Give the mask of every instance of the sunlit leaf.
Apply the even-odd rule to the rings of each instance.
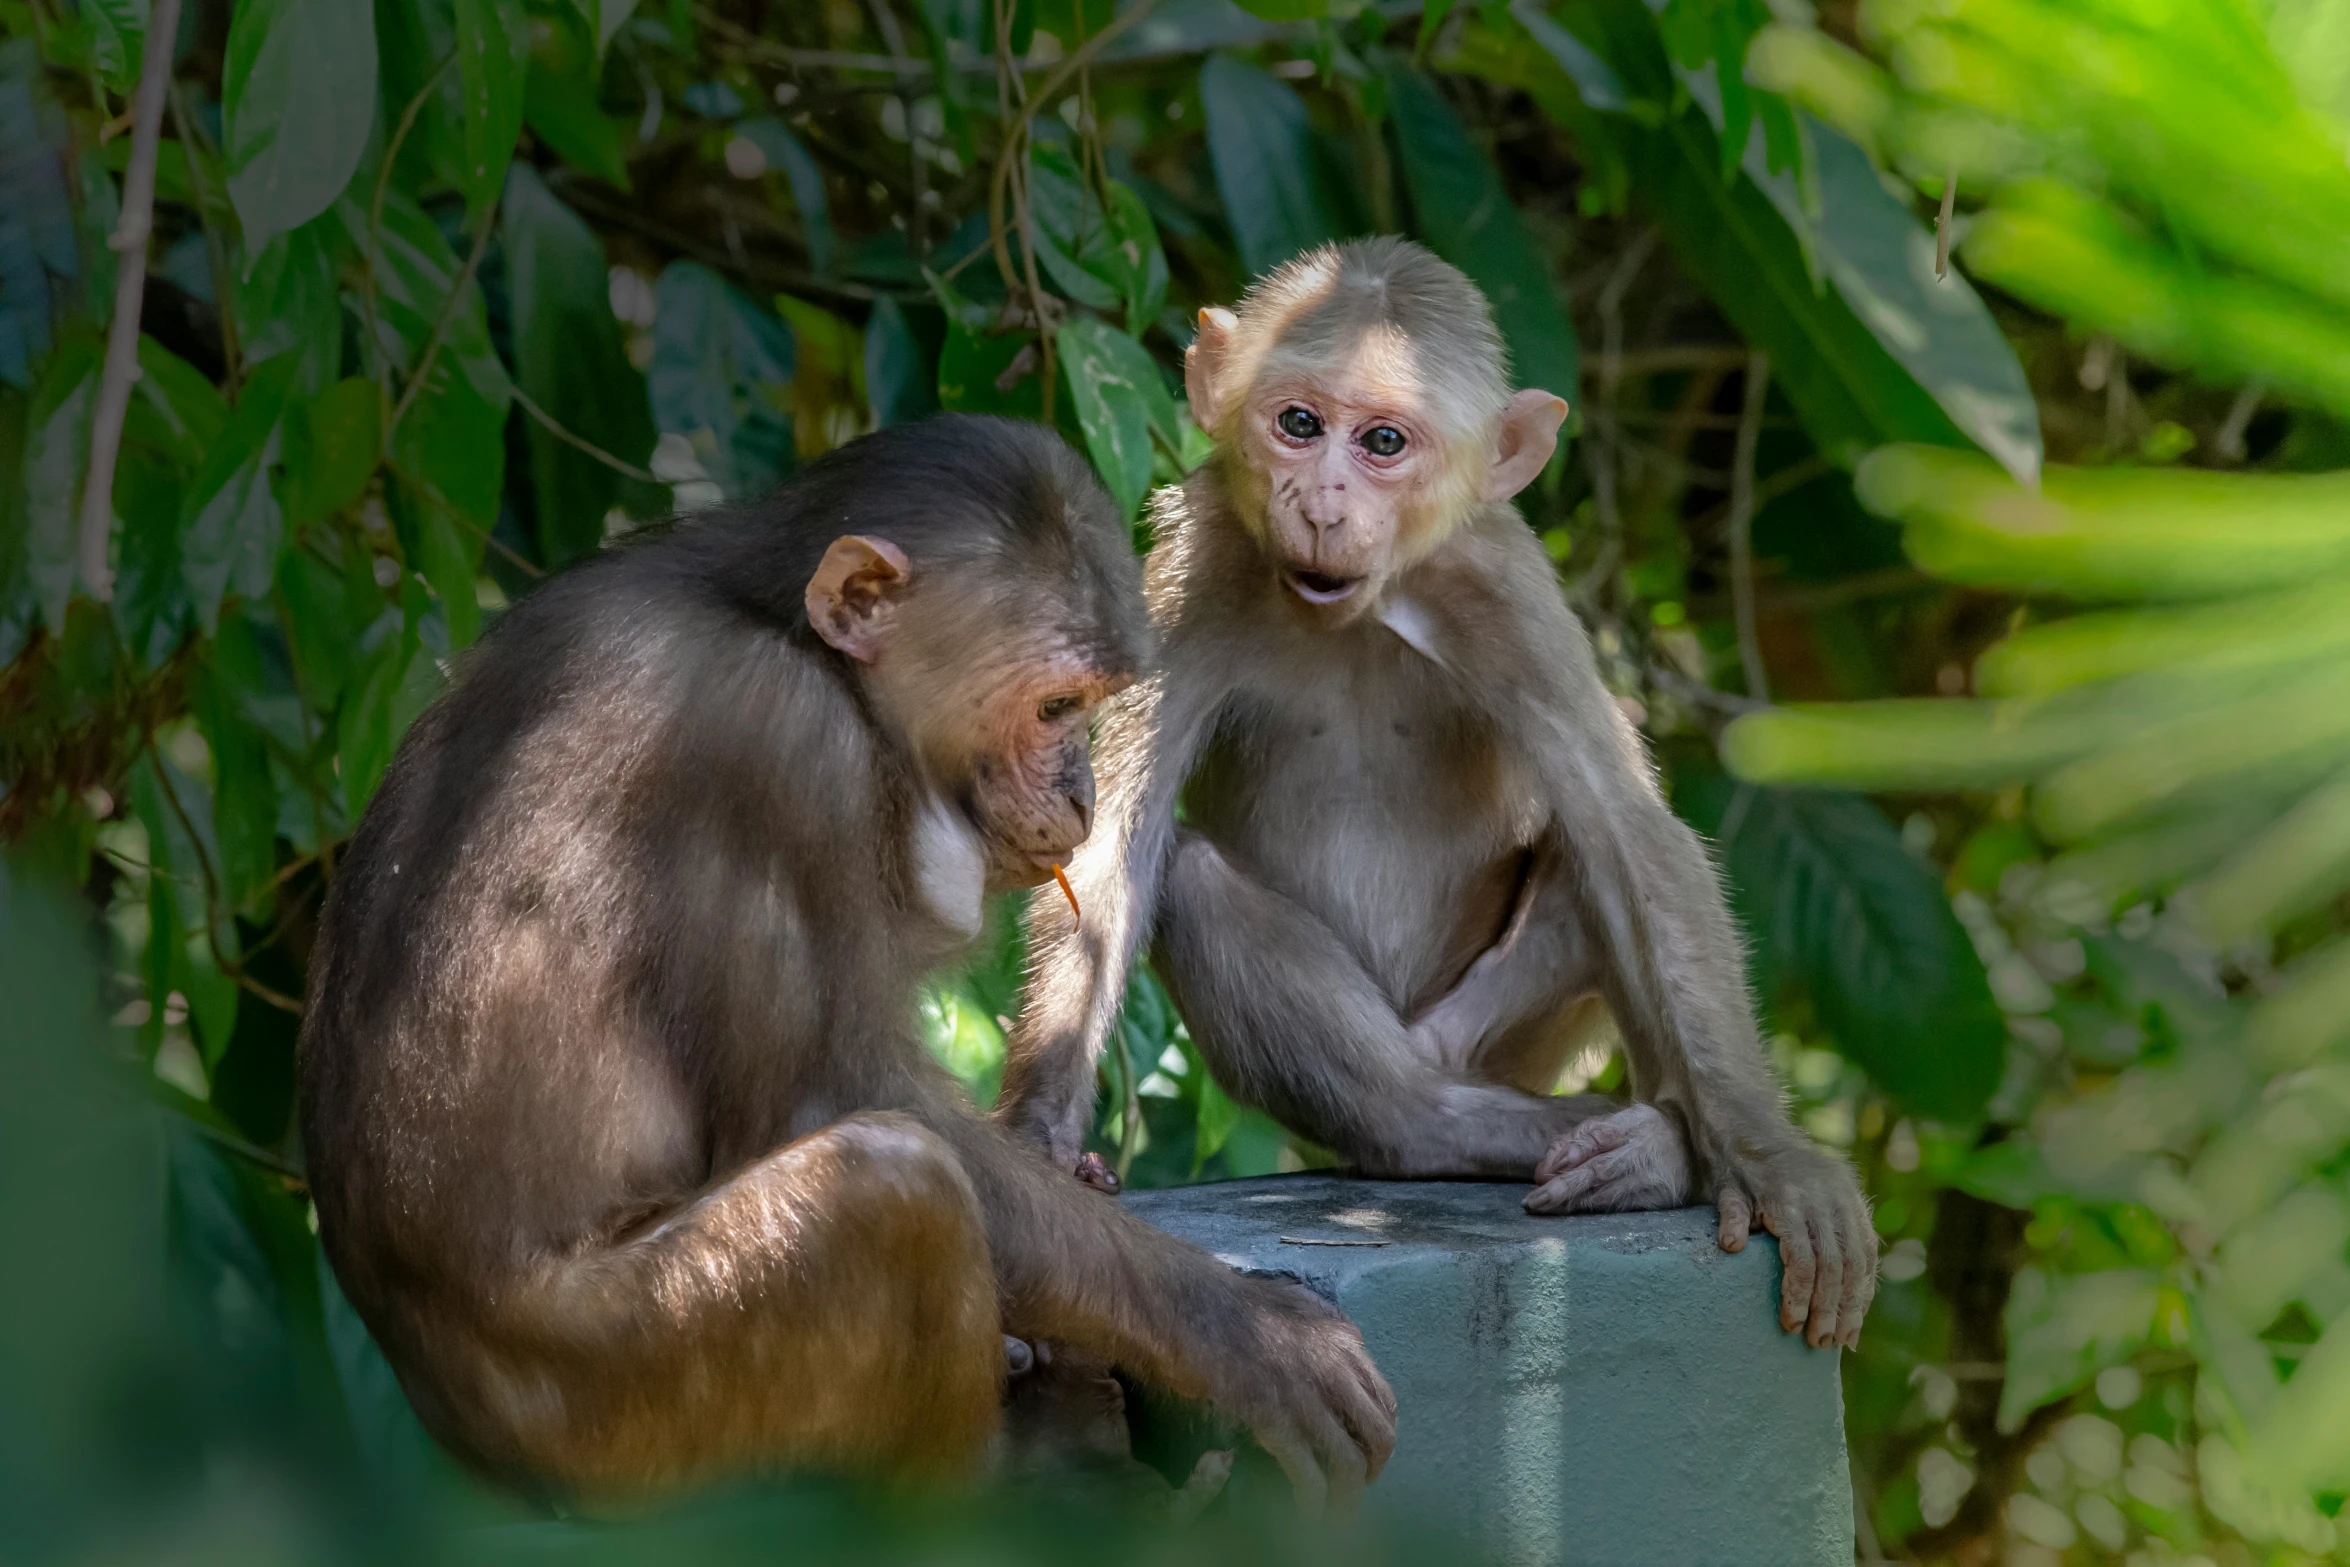
[[[2125,1361],[2143,1345],[2150,1333],[2160,1294],[2158,1276],[2146,1270],[2122,1269],[2071,1276],[2053,1274],[2034,1266],[2018,1271],[2004,1313],[2009,1354],[1999,1413],[2000,1429],[2013,1430],[2038,1405],[2088,1384],[2102,1369]]]
[[[1057,345],[1078,420],[1096,468],[1129,518],[1137,511],[1149,486],[1154,424],[1171,438],[1175,421],[1172,401],[1149,354],[1134,340],[1101,322],[1080,318],[1064,324]]]

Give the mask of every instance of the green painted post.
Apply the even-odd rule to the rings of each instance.
[[[1400,1401],[1398,1447],[1365,1508],[1470,1533],[1510,1564],[1655,1564],[1660,1567],[1846,1567],[1853,1559],[1853,1510],[1842,1423],[1838,1353],[1812,1350],[1777,1327],[1778,1250],[1766,1234],[1735,1255],[1718,1250],[1712,1209],[1565,1218],[1525,1215],[1522,1184],[1376,1182],[1304,1174],[1132,1194],[1125,1200],[1136,1214],[1249,1272],[1292,1275],[1334,1302],[1357,1324]]]

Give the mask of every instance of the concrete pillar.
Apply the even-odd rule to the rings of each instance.
[[[1735,1256],[1716,1247],[1713,1209],[1544,1219],[1524,1214],[1522,1184],[1378,1182],[1299,1174],[1130,1194],[1134,1212],[1247,1272],[1293,1276],[1335,1303],[1357,1324],[1400,1401],[1399,1444],[1365,1509],[1469,1531],[1508,1563],[1768,1567],[1844,1567],[1853,1561],[1853,1509],[1844,1443],[1837,1351],[1812,1349],[1777,1327],[1778,1249],[1766,1234]]]

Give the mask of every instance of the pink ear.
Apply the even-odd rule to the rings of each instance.
[[[886,539],[848,534],[832,541],[805,590],[804,600],[812,627],[830,645],[865,663],[877,657],[894,614],[897,600],[910,580],[910,565],[904,553]]]
[[[1214,432],[1221,419],[1218,382],[1238,320],[1231,311],[1218,307],[1206,307],[1198,313],[1198,333],[1185,355],[1185,388],[1192,418],[1203,430]]]
[[[1495,462],[1485,480],[1481,496],[1489,502],[1512,498],[1543,471],[1555,449],[1558,432],[1570,409],[1565,400],[1539,389],[1524,389],[1513,395],[1502,414]]]

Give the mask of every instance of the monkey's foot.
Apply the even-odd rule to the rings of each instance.
[[[1114,1195],[1120,1191],[1122,1184],[1118,1176],[1109,1166],[1101,1154],[1087,1151],[1079,1157],[1073,1173],[1080,1182],[1102,1192]]]
[[[1691,1164],[1681,1134],[1669,1119],[1651,1105],[1635,1104],[1613,1114],[1584,1121],[1551,1145],[1536,1168],[1536,1188],[1524,1201],[1529,1213],[1611,1212],[1679,1207],[1687,1201],[1692,1180]]]

